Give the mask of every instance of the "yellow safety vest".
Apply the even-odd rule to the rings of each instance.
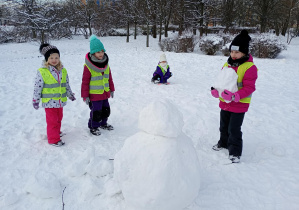
[[[91,74],[91,78],[89,86],[89,93],[92,94],[103,94],[105,90],[107,92],[111,91],[110,90],[109,85],[109,75],[110,69],[108,64],[105,70],[103,75],[102,72],[97,72],[88,67],[86,64],[84,64],[89,70]]]
[[[252,62],[246,62],[242,64],[238,67],[237,72],[238,77],[237,82],[237,86],[239,91],[243,86],[243,78],[245,74],[245,73],[248,69],[254,65],[254,63]],[[240,101],[238,102],[245,103],[250,103],[252,95],[251,93],[250,95],[244,98],[240,99]],[[228,67],[228,63],[226,62],[223,67]],[[224,102],[224,99],[220,97],[219,98],[220,100]]]
[[[166,71],[159,65],[158,65],[160,68],[163,74],[163,76],[164,76],[167,70],[169,65],[167,65],[166,70]]]
[[[62,102],[66,102],[67,101],[66,84],[66,80],[67,72],[65,68],[62,69],[62,76],[60,84],[58,82],[53,76],[47,68],[40,68],[38,69],[40,72],[44,82],[44,86],[43,86],[41,98],[42,98],[42,103],[46,103],[50,101],[51,99],[56,100],[60,100],[60,98]]]

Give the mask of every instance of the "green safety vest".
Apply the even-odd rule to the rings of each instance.
[[[111,91],[110,90],[109,85],[109,75],[110,69],[108,64],[105,70],[103,75],[102,72],[97,72],[88,67],[86,64],[84,64],[89,70],[91,74],[91,77],[89,85],[89,93],[92,94],[103,94],[105,90],[107,92]]]
[[[239,91],[243,86],[243,82],[242,81],[246,71],[255,64],[252,62],[246,62],[242,64],[238,67],[237,72],[238,77],[237,82],[237,86]],[[238,102],[245,103],[250,103],[252,95],[251,93],[250,95],[244,98],[240,99],[240,101]],[[226,62],[223,67],[228,67],[228,63]],[[220,97],[219,98],[220,100],[224,102],[224,99]]]
[[[67,72],[65,68],[61,69],[62,73],[61,83],[59,84],[58,82],[53,76],[47,68],[38,68],[39,72],[40,72],[44,82],[44,86],[43,87],[41,96],[42,100],[42,103],[46,103],[50,101],[51,99],[56,100],[60,100],[60,98],[62,102],[66,102],[67,100],[66,86],[66,82]]]
[[[163,76],[164,76],[169,66],[170,65],[167,65],[166,70],[166,71],[159,65],[158,65],[160,68],[163,74]]]

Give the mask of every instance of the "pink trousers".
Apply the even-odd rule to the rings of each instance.
[[[60,142],[60,135],[61,123],[63,116],[63,108],[45,108],[46,115],[47,129],[47,133],[48,143],[50,144],[57,143],[59,140]]]

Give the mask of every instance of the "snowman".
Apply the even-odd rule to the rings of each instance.
[[[200,184],[200,168],[197,155],[190,138],[189,138],[182,132],[183,124],[183,117],[175,105],[168,100],[156,101],[150,104],[141,111],[139,117],[139,127],[140,131],[134,135],[126,139],[124,144],[120,151],[116,154],[114,161],[114,177],[120,188],[126,204],[126,208],[132,210],[155,210],[159,209],[168,210],[181,210],[190,205],[198,195]]]

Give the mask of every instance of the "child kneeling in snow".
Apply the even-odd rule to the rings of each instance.
[[[211,93],[213,97],[220,99],[219,107],[221,108],[220,117],[220,139],[217,144],[213,146],[214,150],[218,151],[224,148],[229,150],[229,159],[234,163],[239,162],[242,154],[242,148],[243,144],[241,128],[245,114],[248,111],[252,95],[255,90],[255,83],[258,77],[258,70],[253,62],[253,58],[249,53],[249,43],[251,39],[246,30],[242,30],[240,34],[235,37],[229,48],[230,52],[230,56],[221,71],[232,70],[237,73],[235,82],[236,88],[236,92],[232,92],[226,89],[220,89],[215,86],[211,88]]]
[[[155,73],[154,71],[153,77],[151,81],[156,84],[156,83],[160,83],[167,84],[167,81],[172,75],[171,71],[170,73],[170,68],[166,59],[166,55],[161,53],[160,60],[157,67]]]
[[[100,135],[101,133],[99,129],[100,128],[107,130],[113,130],[113,126],[107,124],[108,118],[110,115],[110,106],[107,98],[113,98],[115,89],[109,64],[109,60],[108,56],[105,52],[104,46],[100,40],[93,34],[90,38],[90,52],[86,54],[81,88],[81,96],[86,104],[89,105],[90,111],[90,116],[88,124],[90,131],[93,135]]]

